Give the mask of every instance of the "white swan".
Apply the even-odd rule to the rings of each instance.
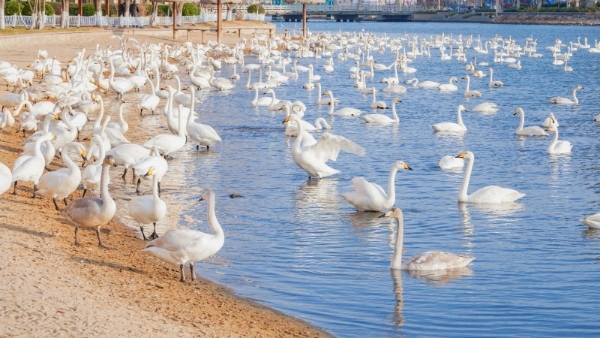
[[[140,101],[139,105],[138,103],[138,108],[140,108],[140,114],[141,116],[144,109],[151,111],[153,115],[154,114],[156,108],[160,102],[160,98],[159,96],[154,93],[156,93],[156,89],[153,82],[148,80],[148,84],[149,82],[151,86],[151,91],[149,94],[145,94]],[[159,73],[156,77],[160,77]]]
[[[319,117],[315,120],[315,124],[313,125],[306,121],[301,119],[299,122],[304,124],[304,130],[310,132],[324,129],[331,130],[331,127],[323,117]],[[298,133],[298,129],[297,124],[290,123],[290,114],[281,122],[286,125],[285,134],[286,136],[297,137]]]
[[[177,135],[169,134],[160,134],[153,137],[144,143],[143,146],[149,149],[156,146],[160,154],[165,157],[169,157],[171,153],[175,152],[183,148],[186,142],[186,137],[185,133],[186,127],[183,121],[183,113],[180,108],[179,112],[178,123],[179,121],[178,131]],[[189,111],[188,118],[193,115],[193,111]],[[194,103],[194,97],[193,96],[191,101],[192,108]],[[194,93],[193,86],[189,89]]]
[[[341,136],[335,135],[328,133],[324,133],[315,144],[307,145],[303,145],[303,139],[305,136],[305,132],[299,118],[296,114],[290,114],[290,122],[298,124],[298,136],[292,147],[292,157],[295,163],[301,168],[308,173],[309,177],[321,178],[333,175],[339,172],[339,171],[330,167],[325,163],[329,160],[336,160],[338,155],[341,150],[363,156],[365,151],[362,147],[351,141]]]
[[[376,91],[375,87],[372,87],[372,97],[371,108],[374,109],[387,109],[387,104],[383,101],[377,101],[376,98]]]
[[[406,87],[398,84],[397,82],[395,83],[389,78],[385,78],[380,82],[384,82],[387,83],[387,87],[383,88],[383,92],[388,93],[401,94],[406,93],[407,89]]]
[[[331,115],[346,117],[356,117],[361,115],[362,113],[360,110],[355,108],[349,107],[342,108],[336,111],[334,111],[334,105],[330,105],[329,109],[328,114]],[[330,99],[330,101],[335,101],[333,94],[331,90],[328,90],[324,92],[325,95],[329,95]]]
[[[516,108],[516,109],[513,115],[521,114],[520,122],[519,126],[516,131],[516,134],[520,136],[546,136],[548,135],[546,131],[542,128],[538,126],[536,126],[524,127],[525,118],[524,116],[524,112],[522,108]]]
[[[467,84],[465,90],[464,96],[467,97],[480,97],[482,96],[481,92],[480,92],[476,90],[470,90],[470,77],[467,75],[465,75],[461,78],[467,80]]]
[[[41,144],[47,140],[52,140],[54,137],[52,133],[47,133],[38,138],[35,142],[34,151],[34,155],[23,155],[17,158],[13,164],[12,171],[12,181],[14,184],[13,195],[16,195],[17,181],[34,182],[33,193],[33,198],[36,198],[37,185],[43,173],[45,166],[45,160],[43,155],[40,150]]]
[[[488,114],[492,114],[498,112],[499,109],[495,103],[491,102],[484,102],[477,105],[470,110],[473,112]]]
[[[116,165],[120,165],[125,167],[123,173],[122,178],[125,179],[129,166],[130,167],[137,163],[141,157],[149,155],[150,151],[149,149],[141,145],[135,144],[123,144],[106,151],[105,155],[108,156],[110,155]]]
[[[500,87],[504,86],[504,83],[501,81],[494,81],[493,78],[493,69],[491,68],[489,68],[490,76],[489,84],[488,84],[490,88],[495,87]]]
[[[427,81],[419,82],[418,78],[413,78],[406,81],[405,80],[405,84],[411,84],[412,82],[414,88],[433,89],[435,89],[439,87],[440,83],[435,81],[425,80]]]
[[[105,157],[106,148],[102,139],[99,134],[94,134],[92,137],[87,154],[85,160],[89,161],[95,147],[98,147],[98,152],[97,161],[91,164],[88,164],[84,169],[81,178],[81,182],[83,186],[83,192],[82,197],[86,197],[85,196],[88,190],[97,190],[100,186],[101,175],[102,169],[102,164]]]
[[[76,142],[72,142],[65,145],[65,149],[62,153],[63,162],[66,166],[66,168],[62,168],[54,171],[48,172],[41,176],[38,186],[38,193],[43,196],[52,199],[56,210],[60,210],[56,202],[56,199],[62,199],[67,206],[67,197],[76,190],[81,182],[82,175],[78,165],[73,162],[68,153],[70,149],[77,151],[82,158],[85,159],[86,155],[85,147],[80,143]]]
[[[582,223],[586,225],[590,228],[595,229],[600,229],[600,213],[596,213],[596,214],[590,216],[582,220]]]
[[[462,158],[457,158],[456,156],[448,155],[444,155],[440,160],[438,164],[439,167],[444,170],[461,170],[464,166],[464,159]]]
[[[467,131],[467,129],[463,122],[461,112],[468,110],[462,105],[457,106],[457,123],[451,122],[443,122],[435,124],[432,126],[435,132],[452,133],[463,133]]]
[[[382,114],[371,114],[361,115],[360,117],[367,123],[389,124],[398,123],[400,121],[396,111],[396,103],[402,102],[399,97],[392,100],[392,114],[393,118]]]
[[[459,158],[463,158],[468,161],[468,165],[464,175],[463,181],[459,192],[458,199],[459,202],[470,203],[479,203],[483,204],[490,203],[502,203],[513,202],[525,196],[525,194],[512,189],[504,188],[497,186],[487,186],[476,191],[468,195],[467,193],[474,161],[474,155],[472,152],[466,151],[457,156]]]
[[[269,106],[273,100],[272,97],[264,96],[259,97],[258,93],[259,93],[258,87],[254,87],[255,95],[253,100],[252,101],[252,105],[256,107],[262,107]]]
[[[83,226],[88,227],[96,227],[96,231],[99,247],[106,248],[103,244],[100,235],[101,226],[108,223],[112,219],[116,212],[116,205],[108,190],[109,178],[109,171],[110,167],[115,165],[112,156],[107,155],[102,163],[101,188],[100,198],[90,197],[83,197],[72,201],[65,207],[61,213],[75,225],[75,246],[79,245],[78,235],[79,227]]]
[[[117,93],[117,99],[122,98],[123,94],[133,89],[134,87],[133,83],[127,79],[123,78],[114,78],[115,73],[115,69],[114,64],[112,58],[110,60],[109,58],[110,66],[109,86]]]
[[[549,99],[550,104],[551,103],[558,104],[572,104],[576,105],[580,102],[579,101],[576,95],[576,91],[584,88],[580,85],[576,85],[572,90],[572,94],[573,100],[563,97],[553,97]]]
[[[201,146],[206,146],[207,151],[218,142],[222,141],[220,137],[213,127],[208,125],[196,122],[193,119],[194,106],[193,103],[190,107],[191,112],[188,116],[187,122],[185,128],[188,136],[197,143],[196,148],[198,151]],[[192,95],[196,94],[195,93],[193,88],[191,88]]]
[[[453,254],[448,252],[436,251],[428,251],[420,254],[402,263],[403,245],[403,214],[400,208],[395,207],[380,217],[392,217],[396,219],[398,227],[396,237],[395,245],[390,267],[392,269],[399,269],[417,271],[426,271],[445,270],[461,268],[465,267],[475,259],[474,257]]]
[[[152,178],[157,177],[157,183],[158,193],[160,196],[161,190],[161,182],[162,178],[168,170],[168,164],[166,160],[160,155],[158,149],[154,146],[152,148],[149,156],[144,156],[137,161],[132,167],[134,173],[141,173],[142,175],[138,176],[136,187],[136,193],[140,193],[139,187],[140,187],[142,177],[143,178],[149,177],[142,174],[147,172],[151,169],[149,168],[154,168]]]
[[[359,211],[375,211],[380,212],[389,208],[394,205],[396,197],[395,194],[395,178],[397,171],[401,169],[408,170],[413,170],[407,164],[401,161],[393,163],[390,170],[388,184],[388,189],[387,194],[379,184],[369,182],[364,177],[354,177],[352,180],[354,191],[348,192],[341,194],[342,197]]]
[[[544,120],[542,124],[544,128],[545,127],[554,126],[559,127],[560,125],[559,123],[552,112],[550,112],[548,117]]]
[[[438,87],[438,90],[442,92],[451,92],[456,91],[458,90],[458,86],[457,86],[452,82],[458,82],[458,79],[455,77],[451,77],[449,81],[449,83],[440,84]]]
[[[547,149],[547,153],[554,155],[566,155],[571,154],[572,144],[568,141],[558,140],[558,126],[550,126],[546,129],[549,131],[554,131],[554,137]]]
[[[180,281],[185,283],[184,265],[190,263],[191,280],[195,280],[194,268],[193,264],[215,254],[222,248],[225,238],[223,230],[217,219],[215,211],[215,196],[211,189],[206,189],[203,193],[199,201],[208,200],[208,222],[213,234],[206,233],[195,230],[171,230],[167,232],[162,236],[148,243],[143,251],[147,251],[160,258],[170,263],[179,264],[180,270]]]
[[[316,87],[318,91],[318,96],[316,101],[317,105],[327,105],[331,104],[330,97],[322,98],[321,91],[321,85],[320,83],[316,83]],[[334,102],[335,106],[339,104],[339,100],[335,98]]]
[[[166,203],[160,199],[158,192],[158,176],[154,175],[155,167],[151,167],[145,174],[144,176],[152,176],[153,184],[152,195],[135,196],[129,201],[128,208],[130,214],[140,225],[140,230],[144,240],[147,240],[144,231],[143,224],[148,224],[152,223],[154,227],[154,231],[149,238],[154,239],[158,237],[156,233],[156,223],[163,219],[167,211]]]
[[[521,64],[519,59],[517,62],[518,63],[510,63],[508,64],[508,68],[512,68],[517,70],[521,70],[522,69]]]
[[[1,163],[0,164],[0,195],[1,195],[9,189],[11,185],[12,181],[12,175],[10,170],[5,164]]]

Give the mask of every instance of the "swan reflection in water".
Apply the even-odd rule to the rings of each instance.
[[[424,279],[431,284],[438,287],[443,286],[452,281],[464,277],[473,275],[473,271],[466,267],[447,270],[425,271],[404,270],[396,269],[389,269],[393,284],[393,290],[396,301],[393,318],[393,321],[396,326],[401,326],[405,323],[405,318],[402,312],[404,304],[403,297],[403,289],[402,274],[404,273],[415,278]]]
[[[298,186],[295,195],[295,202],[298,213],[305,213],[312,214],[314,209],[337,210],[339,202],[339,194],[337,188],[339,182],[336,178],[316,179],[308,178],[306,182]]]
[[[470,218],[468,208],[472,208],[490,215],[499,217],[508,216],[517,212],[525,209],[525,205],[519,202],[497,203],[498,204],[490,203],[463,203],[459,202],[458,205],[464,220],[465,215]]]

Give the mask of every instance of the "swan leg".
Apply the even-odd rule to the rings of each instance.
[[[36,198],[37,196],[36,191],[37,193],[37,184],[34,184],[33,190],[33,194],[32,198]]]
[[[194,266],[193,262],[190,262],[190,269],[191,277],[192,281],[195,281],[196,280],[194,270]]]
[[[141,224],[140,226],[140,230],[143,237],[143,240],[145,241],[149,240],[148,239],[145,235],[143,226]]]
[[[180,264],[180,281],[184,283],[186,282],[185,280],[184,269],[184,265],[182,264]]]
[[[153,232],[150,237],[150,239],[155,239],[159,237],[156,232],[156,222],[154,222],[153,225],[154,227]]]
[[[83,191],[82,198],[85,197],[86,193],[88,189],[86,188],[84,188]]]
[[[68,205],[67,198],[64,198],[63,201],[66,207]]]
[[[98,240],[98,246],[101,248],[108,250],[110,250],[110,248],[103,245],[100,235],[100,232],[101,226],[98,226],[96,229],[97,236]]]
[[[128,170],[127,166],[126,168],[125,166],[124,172],[122,176],[122,179],[124,179],[124,181]]]
[[[79,243],[78,236],[79,227],[77,224],[75,227],[75,239],[74,246],[80,246],[80,241]]]
[[[138,178],[136,186],[136,193],[139,194],[140,192],[139,187],[141,182],[141,178]]]
[[[143,109],[140,109],[140,117],[142,115]]]
[[[14,186],[13,193],[11,194],[16,195],[17,182],[19,181],[15,181],[14,184]]]
[[[160,182],[157,182],[158,191],[159,197],[161,193],[161,189]]]
[[[56,200],[54,197],[52,200],[54,204],[55,208],[55,210],[58,210],[56,211],[60,210],[56,202]]]

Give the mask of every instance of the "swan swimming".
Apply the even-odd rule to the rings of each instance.
[[[519,126],[516,131],[516,134],[520,136],[548,136],[547,132],[543,130],[544,129],[538,126],[534,126],[524,127],[524,120],[525,122],[524,112],[522,108],[516,108],[516,109],[513,115],[521,115],[520,122]]]
[[[546,129],[549,131],[554,131],[554,137],[547,149],[547,153],[554,155],[567,155],[571,154],[572,144],[568,141],[558,140],[558,126],[550,126]]]
[[[474,154],[469,151],[460,154],[456,158],[463,158],[468,161],[468,165],[464,175],[463,181],[459,192],[458,199],[459,202],[470,203],[502,203],[513,202],[525,196],[526,195],[515,190],[492,185],[484,187],[468,195],[467,193],[474,162]]]
[[[458,123],[450,122],[443,122],[435,124],[432,126],[435,132],[456,133],[463,133],[467,131],[467,129],[463,122],[461,114],[462,111],[468,111],[463,105],[459,105],[457,109],[457,119]]]
[[[380,185],[370,182],[362,177],[354,177],[352,180],[354,191],[344,193],[340,195],[349,203],[356,207],[360,211],[375,211],[380,212],[389,208],[394,205],[396,197],[395,192],[395,179],[397,171],[401,169],[406,170],[413,170],[407,164],[401,161],[393,163],[389,173],[388,186],[388,192],[386,193]]]
[[[573,100],[563,97],[553,97],[549,99],[549,102],[555,104],[571,104],[576,105],[580,102],[579,101],[576,95],[576,91],[584,88],[580,85],[576,85],[572,90],[572,94]]]
[[[400,208],[395,207],[379,217],[392,217],[396,219],[397,223],[397,231],[395,245],[390,266],[391,269],[397,269],[419,271],[425,271],[444,270],[462,268],[472,262],[475,258],[470,256],[458,255],[447,252],[437,251],[430,251],[424,252],[402,263],[404,231],[403,233],[403,214]]]

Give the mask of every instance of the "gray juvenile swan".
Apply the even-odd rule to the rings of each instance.
[[[102,166],[102,170],[100,188],[100,198],[92,197],[85,197],[74,200],[64,208],[61,214],[68,218],[71,222],[75,224],[75,245],[79,246],[78,233],[80,226],[91,227],[96,227],[96,231],[98,240],[98,245],[103,248],[107,248],[103,244],[100,235],[100,230],[101,226],[108,223],[113,217],[116,211],[116,204],[110,195],[108,190],[109,178],[109,170],[111,166],[115,166],[113,156],[107,155],[104,159]]]

